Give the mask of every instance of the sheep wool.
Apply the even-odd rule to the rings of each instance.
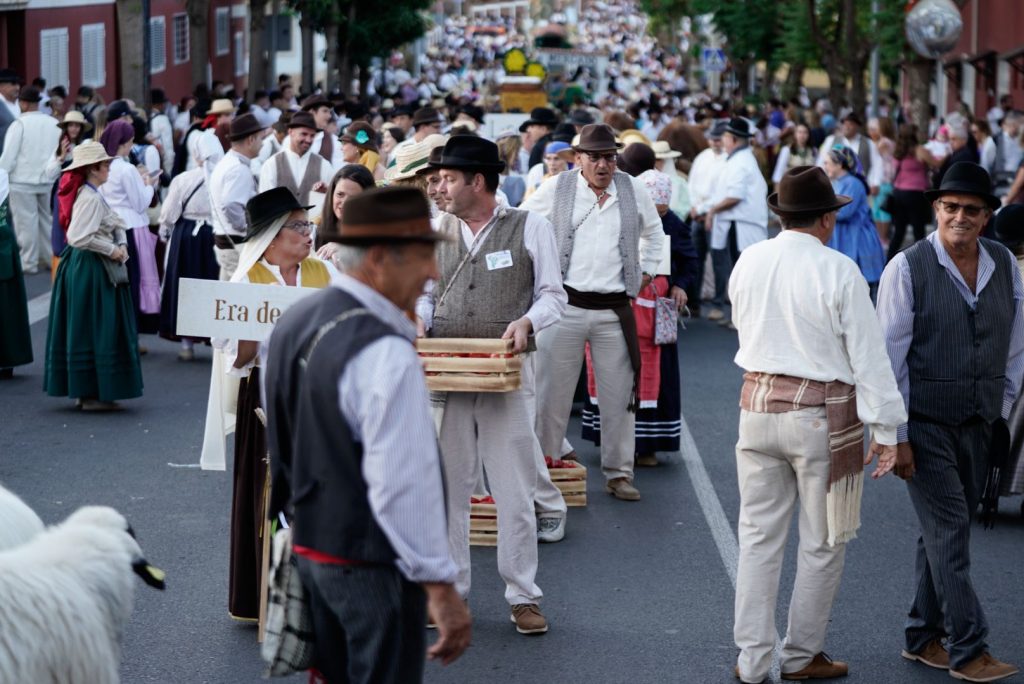
[[[108,507],[84,507],[72,514],[65,522],[47,529],[20,547],[0,552],[0,678],[0,682],[19,682],[77,684],[110,684],[118,682],[122,635],[132,609],[135,587],[134,569],[145,561],[124,517]]]
[[[0,551],[11,549],[27,542],[44,530],[44,524],[37,514],[16,495],[0,485]]]

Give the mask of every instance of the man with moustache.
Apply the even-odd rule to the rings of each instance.
[[[296,112],[291,118],[288,125],[288,141],[281,151],[271,156],[262,166],[260,172],[259,187],[260,193],[280,185],[291,190],[301,204],[319,204],[310,200],[310,193],[324,193],[334,173],[332,165],[312,149],[317,131],[317,125],[312,115],[307,112]]]

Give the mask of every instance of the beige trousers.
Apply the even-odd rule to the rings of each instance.
[[[9,195],[11,212],[17,239],[21,254],[22,270],[28,273],[37,273],[41,265],[49,268],[52,258],[51,236],[52,228],[52,211],[49,203],[50,191],[48,187],[44,192],[23,190],[12,187]]]
[[[539,442],[535,440],[534,456],[537,467],[537,480],[534,498],[537,515],[548,514],[560,514],[564,516],[568,510],[560,490],[553,483],[544,459],[544,454],[540,447]],[[527,402],[529,425],[534,426],[536,422],[537,407],[536,384],[536,353],[532,353],[525,356],[521,373],[522,383],[522,392]]]
[[[537,390],[538,394],[536,427],[543,453],[552,456],[564,453],[562,449],[570,414],[573,397],[583,363],[585,342],[590,342],[601,410],[602,433],[601,454],[602,470],[607,480],[624,477],[632,480],[635,445],[635,415],[627,410],[633,385],[634,376],[621,324],[612,310],[588,310],[568,305],[562,319],[556,324],[540,332],[537,337]]]
[[[829,546],[827,540],[826,494],[830,469],[827,427],[824,406],[775,414],[741,411],[736,457],[741,502],[738,527],[739,555],[735,603],[734,640],[740,651],[738,664],[742,680],[758,683],[768,675],[776,637],[775,613],[781,567],[792,515],[799,497],[799,537],[797,571],[780,662],[782,673],[795,672],[806,666],[823,647],[833,601],[839,586],[844,563],[845,545]]]

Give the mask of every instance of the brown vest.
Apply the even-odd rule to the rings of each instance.
[[[323,134],[319,155],[325,159],[329,163],[331,162],[334,149],[332,136],[325,130]]]
[[[321,181],[321,164],[326,163],[316,152],[311,154],[304,174],[300,183],[296,183],[286,156],[286,151],[282,150],[273,156],[276,169],[277,184],[291,190],[301,204],[308,204],[309,194],[315,184]]]

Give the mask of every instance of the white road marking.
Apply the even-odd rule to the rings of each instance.
[[[51,293],[47,292],[28,301],[29,323],[32,325],[47,318],[49,312]]]

